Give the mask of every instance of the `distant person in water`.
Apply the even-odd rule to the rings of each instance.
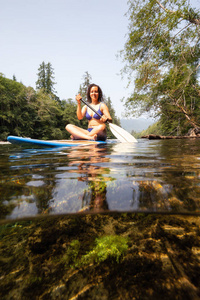
[[[112,123],[112,119],[109,112],[107,105],[104,103],[102,103],[103,94],[101,89],[98,85],[94,84],[90,84],[88,88],[87,95],[87,99],[90,104],[101,116],[101,118],[88,107],[85,104],[81,109],[81,101],[82,97],[79,93],[76,97],[77,105],[77,116],[79,120],[83,119],[85,116],[88,120],[88,129],[86,130],[77,126],[70,124],[66,125],[66,130],[71,134],[71,138],[74,139],[97,140],[105,141],[107,136],[106,135],[106,127],[105,123],[108,119]]]

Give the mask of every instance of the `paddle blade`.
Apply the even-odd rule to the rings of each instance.
[[[137,142],[137,140],[128,132],[122,128],[118,126],[115,124],[109,123],[109,125],[110,129],[114,136],[122,142]]]

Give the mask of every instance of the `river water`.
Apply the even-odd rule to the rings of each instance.
[[[0,145],[0,295],[0,299],[40,300],[101,299],[146,299],[150,300],[161,299],[185,299],[189,300],[200,299],[200,179],[200,140],[151,140],[141,139],[135,144],[126,144],[110,141],[105,145],[89,145],[80,147],[45,149],[26,149],[10,144]]]
[[[41,215],[75,213],[84,211],[89,212],[115,211],[122,212],[143,212],[196,214],[200,213],[200,140],[196,139],[181,140],[153,140],[139,139],[138,143],[126,144],[110,141],[105,145],[91,145],[65,148],[39,149],[26,149],[12,144],[0,145],[0,219],[13,219]]]

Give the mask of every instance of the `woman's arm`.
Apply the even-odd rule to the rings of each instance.
[[[102,118],[100,120],[104,122],[106,122],[107,119],[109,122],[112,122],[112,119],[107,106],[105,103],[102,103],[101,108],[101,110],[103,114]]]
[[[77,117],[79,120],[83,119],[84,115],[85,117],[86,111],[86,106],[83,106],[82,110],[81,107],[81,100],[82,98],[80,94],[79,93],[76,97],[77,103]]]

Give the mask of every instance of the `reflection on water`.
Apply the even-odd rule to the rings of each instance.
[[[55,214],[88,211],[98,212],[107,210],[116,211],[172,212],[187,213],[199,213],[200,203],[200,140],[141,140],[136,144],[124,144],[113,142],[106,145],[95,145],[57,149],[25,149],[11,145],[0,145],[0,217],[10,219],[26,216],[33,216],[39,214]]]

